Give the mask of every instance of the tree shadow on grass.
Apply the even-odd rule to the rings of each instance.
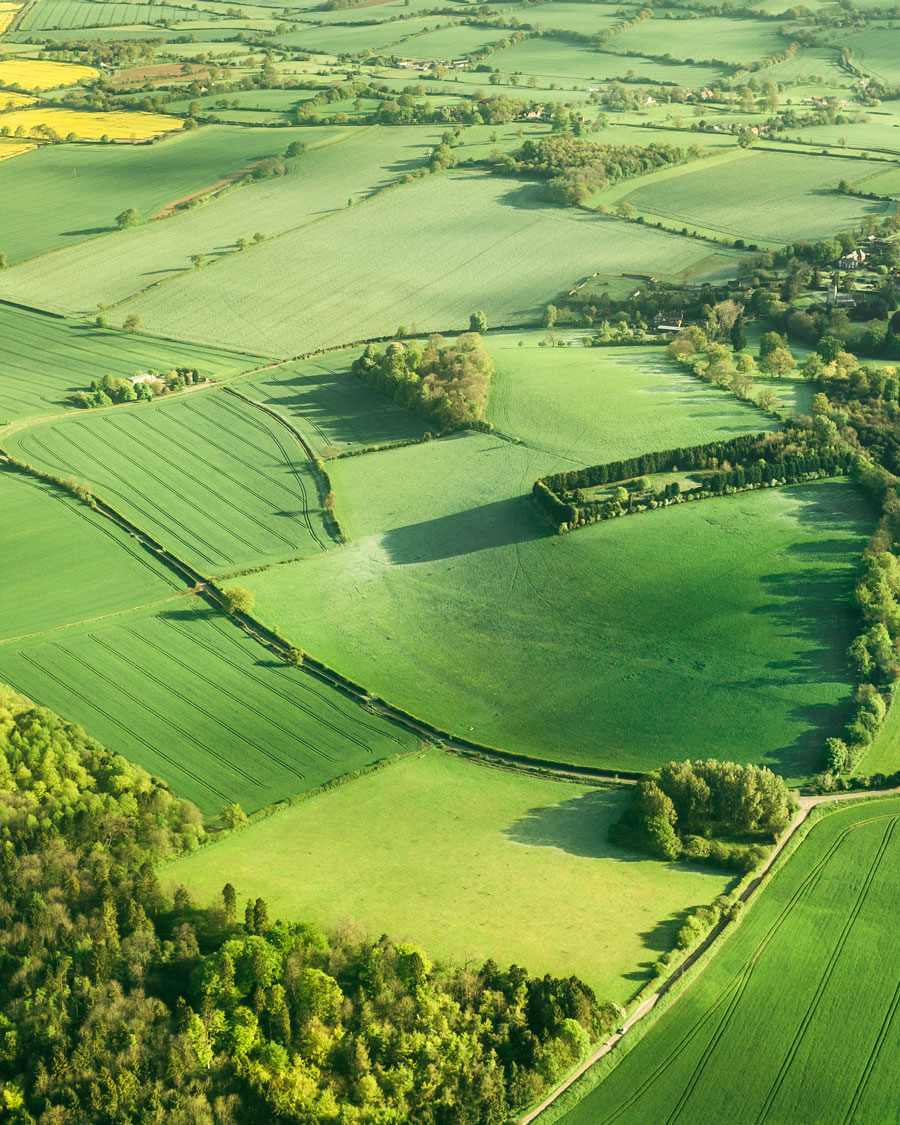
[[[520,496],[494,502],[418,523],[392,529],[383,534],[382,544],[394,565],[404,565],[456,557],[488,549],[503,547],[550,536],[551,531],[530,508],[527,498]]]
[[[590,858],[612,858],[623,862],[646,861],[647,857],[609,843],[608,836],[610,825],[622,815],[628,799],[627,793],[617,789],[597,789],[551,806],[539,806],[528,810],[524,815],[504,829],[504,835],[514,842],[534,847],[548,847],[560,849],[574,855]]]
[[[156,614],[159,619],[169,621],[191,623],[201,621],[209,621],[221,618],[223,612],[206,603],[197,600],[195,604],[187,608],[167,610],[163,610]]]

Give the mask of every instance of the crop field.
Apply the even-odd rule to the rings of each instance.
[[[20,156],[31,151],[35,148],[34,144],[4,138],[0,138],[0,161],[4,161],[16,156]]]
[[[325,551],[331,542],[323,520],[314,472],[299,443],[288,430],[262,411],[221,390],[196,392],[134,411],[91,412],[75,418],[33,426],[10,437],[8,447],[18,458],[61,477],[75,476],[174,553],[205,573],[228,571],[273,560]]]
[[[122,300],[149,285],[186,271],[216,278],[240,256],[238,274],[245,276],[270,269],[262,260],[276,243],[272,237],[291,231],[290,274],[299,278],[316,264],[325,267],[325,260],[303,251],[298,258],[298,246],[312,246],[326,216],[339,216],[347,207],[347,198],[362,199],[424,163],[441,134],[435,126],[391,130],[376,128],[268,130],[281,152],[293,138],[322,144],[288,163],[288,174],[237,189],[211,205],[175,214],[164,221],[110,234],[5,272],[2,280],[17,292],[14,300],[59,311],[86,311]],[[191,271],[191,255],[198,252],[214,257],[235,256],[211,269]],[[258,231],[271,238],[269,244],[235,255],[237,238],[251,239]],[[229,327],[224,322],[215,324],[215,343],[223,342]],[[292,312],[281,331],[292,331],[298,319]],[[381,237],[381,231],[370,231],[369,238]],[[342,285],[342,278],[335,276],[332,284]],[[108,226],[117,212],[110,210]]]
[[[84,81],[97,77],[99,73],[95,68],[83,65],[42,60],[7,58],[0,58],[0,81],[6,84],[19,86],[27,90],[41,90],[72,86]],[[9,125],[9,119],[5,119],[4,123]]]
[[[27,136],[40,137],[43,133],[43,128],[47,127],[63,137],[73,134],[77,140],[100,140],[105,136],[113,140],[137,141],[144,140],[182,129],[182,120],[176,117],[148,112],[71,110],[52,107],[18,109],[3,115],[3,121],[13,132],[21,127]]]
[[[151,608],[18,643],[0,644],[0,679],[79,724],[95,737],[163,779],[211,815],[234,801],[249,811],[310,788],[383,757],[416,749],[417,742],[398,728],[366,712],[335,690],[269,655],[227,618],[198,600],[182,597],[156,609]]]
[[[272,130],[210,126],[203,129],[179,133],[150,145],[68,146],[44,146],[14,167],[0,168],[0,210],[10,220],[3,234],[4,250],[10,263],[115,229],[115,217],[128,207],[134,207],[144,219],[162,209],[165,205],[218,182],[248,165],[281,152],[294,140],[314,143],[328,137],[327,129]]]
[[[131,537],[62,490],[2,468],[0,478],[3,518],[0,522],[0,648],[12,639],[60,628],[74,622],[107,617],[137,605],[169,598],[182,588],[182,584],[147,551],[135,543]]]
[[[859,224],[867,215],[884,216],[893,206],[842,195],[835,190],[841,179],[859,175],[859,166],[851,160],[754,151],[748,156],[707,168],[696,166],[676,169],[676,174],[657,178],[653,184],[620,194],[641,212],[688,223],[693,222],[728,235],[784,241],[801,237],[814,240]],[[791,183],[791,193],[783,191],[786,182]]]
[[[116,1],[99,3],[93,0],[39,0],[26,14],[20,25],[20,31],[34,31],[46,29],[79,29],[91,27],[154,23],[165,19],[178,22],[184,18],[185,10],[158,4],[138,4]]]
[[[505,35],[503,29],[489,28],[480,29],[464,25],[453,25],[418,36],[404,45],[403,52],[413,58],[434,58],[451,60],[504,39]]]
[[[328,456],[339,451],[418,438],[427,429],[427,423],[360,382],[348,369],[361,349],[349,349],[268,370],[239,381],[236,386],[242,394],[273,409],[290,421],[319,456]]]
[[[661,62],[638,56],[619,56],[609,53],[600,53],[585,46],[548,39],[531,39],[496,52],[491,56],[491,62],[505,74],[518,73],[538,76],[546,86],[554,81],[570,84],[598,80],[623,79],[633,74],[652,83],[670,82],[688,86],[709,85],[725,74],[715,66]]]
[[[36,103],[38,99],[34,96],[18,93],[14,91],[4,91],[0,90],[0,109],[4,110],[32,105]]]
[[[249,254],[231,256],[209,269],[192,271],[123,306],[123,311],[139,313],[150,330],[173,336],[254,348],[289,358],[309,350],[393,333],[399,325],[449,331],[465,329],[472,308],[484,308],[492,324],[510,324],[533,318],[542,304],[541,295],[552,294],[601,268],[607,275],[652,268],[666,274],[684,271],[709,252],[705,247],[671,235],[542,203],[540,187],[475,173],[450,173],[411,184],[269,242]],[[0,275],[0,294],[47,307],[85,309],[114,292],[107,273],[89,251],[83,257],[84,271],[79,279],[46,263],[44,271],[30,270],[26,279],[15,269]],[[390,256],[379,253],[385,229],[394,231]]]
[[[392,53],[404,54],[416,41],[413,37],[424,31],[440,27],[444,20],[436,16],[423,16],[375,25],[352,26],[330,25],[318,27],[300,26],[298,30],[278,36],[278,40],[286,46],[333,53],[355,53],[368,49],[379,51],[390,47],[395,49]]]
[[[895,1057],[900,1046],[900,1022],[896,1017],[900,989],[894,953],[896,904],[900,888],[900,801],[891,798],[837,811],[820,821],[748,913],[747,918],[673,1008],[666,1012],[583,1102],[560,1119],[566,1125],[642,1125],[649,1121],[689,1121],[697,1125],[732,1120],[737,1104],[743,1120],[761,1122],[889,1122],[896,1117]]]
[[[900,32],[897,28],[879,27],[853,34],[841,42],[852,50],[854,62],[862,71],[887,84],[895,84],[900,81]]]
[[[789,44],[790,40],[781,35],[776,24],[761,20],[722,18],[704,16],[701,23],[696,19],[684,19],[646,20],[615,35],[608,45],[613,52],[631,51],[658,54],[666,52],[678,59],[717,59],[732,63],[748,64],[781,51]]]
[[[822,740],[844,722],[851,691],[845,653],[856,624],[850,597],[860,550],[872,526],[865,502],[852,486],[837,481],[730,498],[728,502],[690,505],[590,528],[570,536],[551,536],[526,496],[538,475],[573,464],[557,455],[485,436],[471,435],[332,463],[330,469],[349,546],[338,551],[241,579],[256,592],[259,616],[294,642],[373,691],[451,731],[512,751],[621,769],[642,769],[698,751],[741,761],[766,761],[789,778],[803,777],[815,766]],[[625,398],[613,407],[609,427],[598,428],[594,461],[667,446],[678,431],[675,413],[655,409],[661,391],[635,396],[632,408],[659,415],[659,441],[636,441],[621,429]],[[706,423],[709,437],[721,432],[723,419],[712,410]],[[573,706],[573,684],[593,685]],[[701,426],[689,420],[684,439],[694,441]]]
[[[0,303],[0,333],[3,361],[0,365],[0,423],[36,415],[55,413],[72,403],[67,402],[76,390],[87,390],[92,380],[108,375],[126,377],[150,369],[164,372],[174,367],[189,366],[205,377],[225,378],[256,367],[265,361],[260,358],[201,346],[181,344],[75,323]]]
[[[22,3],[12,3],[4,2],[0,4],[0,34],[3,34],[8,28],[12,22],[17,12],[21,7]]]
[[[663,865],[607,844],[607,830],[625,804],[625,793],[500,772],[433,752],[404,759],[384,770],[279,813],[163,869],[164,880],[184,885],[203,903],[221,893],[222,871],[227,869],[239,896],[262,894],[278,916],[326,923],[350,915],[373,933],[388,931],[420,943],[439,957],[479,963],[488,958],[528,966],[533,973],[564,976],[575,972],[601,995],[623,1003],[638,989],[640,972],[673,945],[680,919],[688,908],[711,901],[728,887],[729,875],[681,865]],[[597,911],[597,904],[615,900],[616,913]]]
[[[522,17],[522,21],[536,27],[564,29],[590,35],[616,25],[622,21],[621,9],[612,4],[553,2],[529,7]]]

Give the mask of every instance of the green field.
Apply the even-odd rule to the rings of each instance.
[[[457,734],[537,756],[636,770],[697,752],[745,761],[766,761],[789,777],[803,777],[816,767],[822,738],[841,725],[850,693],[845,651],[856,625],[849,600],[857,559],[871,524],[866,503],[853,487],[838,482],[753,494],[616,521],[567,536],[551,536],[526,497],[536,477],[548,471],[756,428],[745,407],[685,380],[636,379],[627,391],[628,369],[613,377],[608,409],[562,444],[571,416],[545,409],[545,446],[538,448],[475,434],[332,463],[331,470],[349,546],[318,558],[249,576],[260,616],[298,644],[376,692]],[[504,404],[502,367],[498,418],[534,425],[542,406]],[[637,415],[657,422],[630,434]]]
[[[586,46],[557,40],[537,38],[525,41],[494,53],[491,57],[491,64],[498,67],[503,74],[516,73],[539,76],[544,86],[554,82],[569,84],[601,80],[622,79],[634,76],[652,83],[672,83],[685,86],[705,86],[724,76],[724,70],[708,65],[687,65],[674,62],[661,62],[643,57],[618,56],[610,53],[601,53]],[[610,42],[611,46],[617,42],[614,37]]]
[[[560,1119],[567,1125],[597,1125],[675,1121],[703,1125],[736,1120],[762,1122],[870,1123],[896,1121],[896,1058],[900,1043],[900,1022],[896,1017],[900,991],[894,949],[900,851],[900,801],[893,798],[835,812],[813,828],[805,842],[750,909],[740,928],[729,938],[706,969],[585,1100]]]
[[[776,24],[768,21],[704,16],[701,23],[698,19],[684,19],[646,20],[617,34],[610,41],[610,49],[616,52],[645,52],[651,54],[668,53],[678,59],[702,60],[717,59],[733,64],[747,64],[784,50],[791,40],[781,35]]]
[[[145,145],[88,145],[44,146],[13,161],[0,162],[0,211],[5,217],[2,247],[10,263],[114,230],[116,215],[132,206],[146,219],[171,202],[211,185],[257,160],[283,152],[292,140],[321,140],[321,131],[302,129],[283,131],[209,126]]]
[[[183,587],[180,581],[128,535],[62,490],[3,468],[0,473],[3,519],[0,523],[0,642],[58,628],[80,621],[99,619],[142,604],[170,598]]]
[[[166,6],[161,4],[113,2],[99,3],[94,0],[41,0],[29,9],[19,25],[20,31],[39,32],[45,29],[81,29],[91,27],[152,23],[163,20],[179,21],[185,17],[185,10]]]
[[[838,193],[835,189],[842,178],[855,179],[864,166],[852,160],[758,151],[708,167],[694,166],[678,167],[674,172],[655,176],[653,184],[615,193],[649,216],[695,224],[730,236],[786,242],[797,238],[818,239],[858,225],[866,215],[883,216],[893,210],[893,205],[868,201]],[[785,192],[785,183],[791,184],[791,192]]]
[[[882,27],[872,28],[847,37],[841,42],[852,50],[854,63],[865,73],[884,83],[893,85],[900,82],[900,30],[895,27]]]
[[[162,870],[165,880],[183,884],[203,903],[220,894],[225,870],[240,896],[262,894],[279,917],[312,920],[323,925],[349,915],[373,933],[387,932],[419,942],[435,956],[478,963],[491,956],[500,964],[519,963],[535,974],[579,975],[602,997],[627,1002],[660,954],[671,948],[684,913],[726,891],[730,876],[684,865],[662,864],[607,844],[607,830],[622,809],[626,794],[496,771],[431,751],[402,761],[387,769],[275,815]]]
[[[249,811],[308,789],[378,759],[417,747],[414,738],[363,710],[335,690],[275,659],[221,614],[196,599],[182,598],[155,609],[147,609],[17,643],[0,644],[0,680],[78,723],[107,746],[145,767],[211,815],[235,800]]]
[[[271,408],[290,420],[319,455],[327,456],[338,451],[417,438],[425,432],[427,423],[378,392],[362,384],[349,370],[351,363],[361,352],[359,348],[343,350],[297,363],[281,365],[240,381],[236,386],[242,394]]]
[[[2,362],[0,366],[0,423],[41,414],[52,414],[71,406],[70,397],[76,390],[86,390],[92,381],[108,374],[125,377],[150,369],[162,372],[181,366],[194,368],[204,377],[226,378],[261,365],[265,359],[209,347],[172,342],[73,322],[0,303],[0,336],[2,340]]]
[[[535,317],[552,295],[599,269],[608,275],[651,268],[664,274],[678,274],[708,254],[708,247],[669,234],[542,203],[540,187],[478,173],[449,173],[405,186],[266,244],[248,254],[234,256],[158,288],[122,307],[140,314],[150,330],[185,338],[235,341],[283,356],[393,333],[401,323],[412,330],[463,330],[473,308],[483,308],[492,324],[511,324]],[[69,275],[60,278],[69,299],[81,306],[89,292]],[[96,282],[92,298],[106,291],[105,278],[97,275],[97,262],[85,262],[86,271]],[[34,277],[34,293],[49,293],[47,271]],[[20,288],[13,269],[0,285]],[[392,231],[390,253],[384,253],[383,231]]]
[[[208,205],[125,231],[113,233],[4,272],[3,281],[26,303],[59,311],[94,309],[99,302],[110,305],[142,289],[191,270],[191,255],[199,252],[211,259],[234,254],[237,238],[251,239],[257,231],[270,237],[293,231],[291,270],[296,272],[306,255],[298,247],[311,243],[326,218],[346,210],[348,198],[362,199],[424,163],[441,134],[434,126],[403,129],[360,128],[272,131],[280,139],[275,152],[283,152],[293,137],[322,145],[288,163],[288,174],[241,188]],[[259,247],[242,253],[238,273],[253,273],[260,251]],[[217,343],[222,341],[228,325],[216,323],[214,335]],[[258,297],[269,299],[262,288]]]
[[[190,394],[132,409],[88,413],[22,430],[8,439],[8,447],[15,456],[57,476],[78,478],[172,552],[207,574],[323,551],[333,542],[326,530],[314,471],[296,437],[270,416],[221,389]]]

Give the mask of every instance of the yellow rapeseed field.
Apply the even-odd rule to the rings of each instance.
[[[24,141],[0,138],[0,161],[8,159],[32,150],[36,147],[34,144]]]
[[[119,111],[99,112],[70,110],[50,107],[40,107],[13,111],[0,115],[0,128],[8,130],[7,136],[41,137],[47,135],[40,126],[46,126],[64,139],[71,133],[79,140],[99,140],[106,135],[112,140],[143,140],[183,128],[181,119],[167,115],[139,112]]]
[[[26,59],[0,59],[0,82],[31,90],[40,90],[72,85],[96,77],[99,73],[95,68],[81,65]]]
[[[0,110],[23,107],[37,103],[38,99],[30,95],[23,94],[0,88]]]
[[[16,13],[22,5],[18,3],[0,2],[0,34],[6,31],[13,19]]]

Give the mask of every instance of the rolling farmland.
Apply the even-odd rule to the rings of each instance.
[[[262,365],[265,359],[216,349],[176,343],[64,320],[0,303],[0,330],[2,334],[4,362],[0,368],[0,422],[54,413],[71,406],[71,395],[78,390],[86,390],[92,381],[108,374],[121,378],[150,369],[162,372],[181,366],[193,367],[203,377],[225,378]]]
[[[0,81],[6,84],[17,85],[29,90],[44,90],[71,86],[83,81],[97,77],[98,71],[92,67],[51,61],[8,58],[1,58],[0,63]]]
[[[18,690],[68,715],[112,748],[161,777],[210,815],[236,801],[249,811],[314,787],[385,756],[416,749],[416,740],[383,720],[370,715],[329,687],[265,654],[258,644],[217,612],[196,599],[181,598],[158,610],[141,610],[100,623],[0,646],[0,677]]]
[[[72,110],[43,106],[20,109],[4,114],[4,123],[14,131],[21,128],[27,136],[41,136],[45,127],[64,137],[74,135],[75,139],[96,141],[106,137],[113,140],[142,141],[182,129],[182,123],[178,118],[161,114],[125,111],[100,111]]]
[[[873,802],[834,812],[818,823],[705,971],[624,1057],[614,1071],[581,1104],[559,1119],[567,1125],[596,1125],[663,1120],[711,1123],[729,1119],[737,1100],[747,1121],[875,1122],[892,1120],[896,1109],[892,1060],[898,1047],[897,998],[893,927],[897,897],[900,800]]]
[[[199,391],[134,412],[110,411],[33,427],[13,436],[8,448],[21,459],[57,475],[89,482],[94,491],[175,554],[207,574],[233,570],[275,559],[291,558],[326,550],[332,541],[323,521],[317,478],[296,437],[268,415],[225,391]]]
[[[732,880],[727,873],[658,863],[606,843],[606,828],[623,808],[625,793],[491,770],[434,752],[413,757],[260,822],[209,849],[165,867],[164,878],[186,886],[204,903],[219,894],[223,865],[231,871],[239,895],[262,893],[282,918],[311,919],[322,925],[347,914],[376,933],[389,929],[423,945],[440,957],[481,962],[488,956],[557,975],[575,971],[601,995],[625,1002],[639,986],[638,975],[671,945],[685,911],[724,892]],[[617,914],[597,912],[597,903],[615,898]]]

